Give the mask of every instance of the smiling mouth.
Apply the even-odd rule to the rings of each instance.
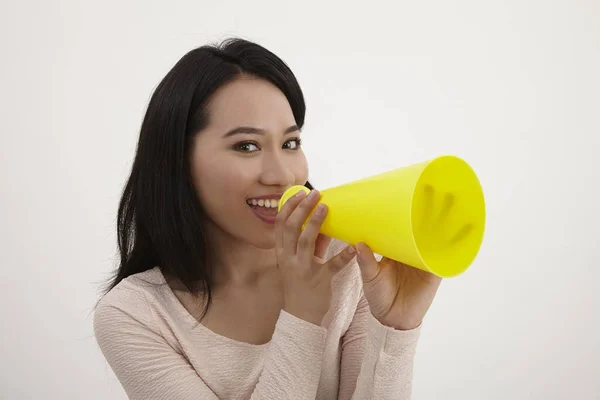
[[[259,219],[268,224],[274,224],[278,213],[279,198],[269,198],[267,199],[247,199],[246,202],[253,212]]]

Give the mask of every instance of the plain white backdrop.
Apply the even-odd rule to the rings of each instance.
[[[423,327],[415,368],[414,399],[600,399],[600,294],[598,290],[600,237],[600,4],[597,0],[479,1],[307,1],[27,1],[2,1],[0,8],[0,269],[0,397],[4,399],[126,399],[125,394],[97,347],[92,330],[92,312],[99,288],[115,265],[115,216],[120,192],[130,166],[144,109],[156,84],[180,57],[191,48],[237,35],[261,43],[284,59],[296,74],[308,102],[304,140],[313,182],[321,189],[444,154],[460,155],[474,167],[484,185],[488,212],[486,236],[480,255],[467,273],[444,282]]]

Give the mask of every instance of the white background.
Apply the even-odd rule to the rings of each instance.
[[[335,1],[20,1],[12,0],[0,5],[0,247],[0,398],[7,399],[125,399],[125,395],[97,347],[92,330],[92,313],[99,287],[115,264],[115,216],[119,195],[130,166],[144,109],[154,87],[178,59],[191,48],[233,35],[257,41],[283,58],[296,74],[308,100],[305,142],[313,183],[322,188],[449,153],[463,157],[475,168],[485,189],[488,212],[486,238],[478,259],[464,275],[444,282],[424,326],[415,364],[414,399],[600,399],[600,305],[598,252],[600,248],[600,1],[367,1],[363,2]]]

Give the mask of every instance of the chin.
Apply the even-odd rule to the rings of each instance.
[[[246,241],[251,245],[257,248],[264,250],[269,250],[275,248],[275,231],[270,232],[259,235],[255,235],[248,237]]]

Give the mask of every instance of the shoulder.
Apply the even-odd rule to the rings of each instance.
[[[156,268],[129,277],[123,280],[101,298],[94,313],[93,325],[95,334],[98,340],[118,334],[133,329],[159,331],[150,305],[153,294],[163,283],[160,278],[162,274]]]

